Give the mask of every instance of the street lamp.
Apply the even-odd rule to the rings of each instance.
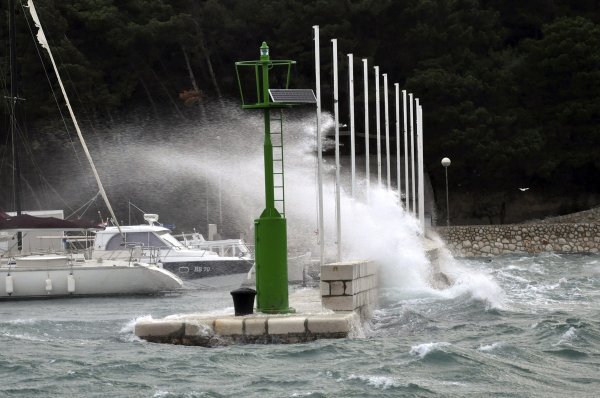
[[[450,165],[451,165],[451,161],[448,157],[444,157],[441,161],[442,166],[445,168],[446,188],[446,192],[447,222],[447,226],[450,226],[449,217],[449,205],[448,184],[448,177],[447,170]]]

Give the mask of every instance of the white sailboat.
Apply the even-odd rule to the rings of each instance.
[[[22,247],[22,234],[31,231],[49,230],[54,231],[85,230],[95,226],[53,218],[42,218],[21,214],[20,204],[17,199],[17,216],[9,216],[5,213],[0,213],[0,230],[4,240],[15,237],[18,254],[14,255],[9,251],[0,260],[0,300],[11,299],[43,298],[118,295],[155,294],[182,288],[182,280],[160,266],[135,261],[131,258],[118,260],[88,259],[74,254],[26,253]],[[101,194],[114,220],[116,219],[105,192],[71,107],[32,0],[28,0],[28,7],[35,24],[39,28],[37,36],[40,43],[48,52],[74,125],[97,182]],[[19,96],[15,89],[14,44],[11,48],[11,96],[13,111]],[[14,2],[10,1],[11,40],[14,42]],[[15,112],[12,112],[13,146],[16,121]]]

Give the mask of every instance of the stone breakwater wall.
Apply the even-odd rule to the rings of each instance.
[[[454,256],[465,257],[491,256],[512,253],[532,253],[549,252],[572,253],[600,253],[600,223],[541,223],[539,224],[485,225],[471,226],[438,227],[434,229],[445,242],[447,247]]]
[[[361,315],[363,319],[369,317],[372,309],[378,305],[379,287],[379,279],[378,268],[375,263],[368,261],[355,261],[351,262],[326,264],[321,267],[321,276],[320,287],[323,307],[330,309],[337,312],[354,311]]]

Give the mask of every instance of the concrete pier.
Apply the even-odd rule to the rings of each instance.
[[[311,288],[297,291],[290,295],[290,304],[299,312],[295,314],[277,315],[270,315],[258,313],[244,316],[224,315],[216,316],[198,315],[191,314],[178,317],[169,317],[158,320],[146,320],[138,322],[135,327],[135,335],[150,342],[204,346],[217,346],[238,343],[246,344],[253,343],[295,343],[311,341],[324,338],[344,338],[350,334],[355,324],[361,320],[356,312],[336,313],[321,307],[318,289]]]
[[[359,325],[361,320],[368,316],[372,307],[376,305],[378,285],[377,268],[374,264],[364,261],[330,264],[322,268],[322,280],[320,288],[300,288],[290,294],[290,305],[297,311],[292,314],[266,314],[258,313],[244,316],[196,314],[172,316],[157,320],[140,320],[135,326],[135,335],[150,342],[205,346],[209,347],[237,343],[296,343],[328,338],[344,338],[352,335]]]
[[[289,304],[297,312],[290,314],[268,314],[258,313],[242,316],[236,316],[232,313],[223,315],[205,314],[192,314],[172,316],[156,320],[145,320],[137,322],[135,329],[136,336],[150,342],[202,346],[210,347],[238,343],[246,344],[253,343],[296,343],[312,341],[317,339],[346,338],[360,331],[360,322],[370,318],[373,309],[378,305],[379,291],[379,271],[377,265],[369,261],[353,261],[328,264],[321,268],[319,288],[296,288],[289,296]],[[440,242],[423,237],[424,250],[433,264],[437,260]]]

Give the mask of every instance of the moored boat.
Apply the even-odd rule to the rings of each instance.
[[[184,279],[202,279],[202,283],[209,286],[226,284],[240,284],[254,263],[246,246],[236,240],[229,246],[223,242],[213,245],[215,251],[199,248],[189,248],[173,236],[168,228],[157,224],[158,215],[144,215],[149,224],[126,226],[121,226],[122,235],[116,227],[107,227],[103,230],[97,231],[95,235],[92,253],[92,258],[106,260],[127,258],[133,254],[135,259],[147,262],[161,264],[163,268],[170,271]],[[220,278],[235,275],[239,278]]]
[[[78,221],[71,221],[50,217],[37,217],[25,214],[21,210],[21,191],[20,186],[21,176],[18,156],[20,143],[18,137],[19,122],[16,110],[21,99],[18,91],[15,43],[15,2],[9,1],[11,51],[10,56],[11,90],[9,99],[11,103],[11,141],[13,157],[13,178],[16,215],[12,216],[0,211],[0,242],[7,248],[0,251],[0,299],[53,298],[71,296],[154,294],[175,290],[182,286],[182,282],[178,277],[156,265],[145,264],[131,259],[107,262],[100,260],[89,260],[81,256],[50,253],[31,253],[30,248],[23,245],[23,235],[30,231],[71,231],[87,230],[97,228],[94,224],[83,225]],[[34,23],[38,29],[37,38],[43,48],[47,50],[58,80],[68,109],[82,146],[96,179],[100,193],[112,216],[116,219],[113,212],[72,109],[32,0],[28,0],[28,8]]]
[[[182,280],[159,266],[135,261],[131,258],[119,260],[103,261],[103,259],[90,260],[81,255],[49,252],[41,253],[29,244],[26,248],[10,247],[0,255],[0,299],[48,298],[111,295],[124,295],[157,294],[182,288]],[[98,227],[91,223],[58,219],[53,217],[37,217],[26,214],[18,216],[12,216],[0,212],[0,229],[9,241],[15,242],[19,240],[17,233],[21,233],[21,241],[30,233],[39,233],[45,231],[50,231],[59,238],[66,231],[85,231]]]
[[[39,255],[22,256],[4,263],[0,265],[0,300],[13,299],[28,299],[125,295],[149,295],[160,294],[176,290],[182,287],[182,281],[171,273],[155,265],[126,261],[117,261],[86,260],[66,255],[43,254]]]

